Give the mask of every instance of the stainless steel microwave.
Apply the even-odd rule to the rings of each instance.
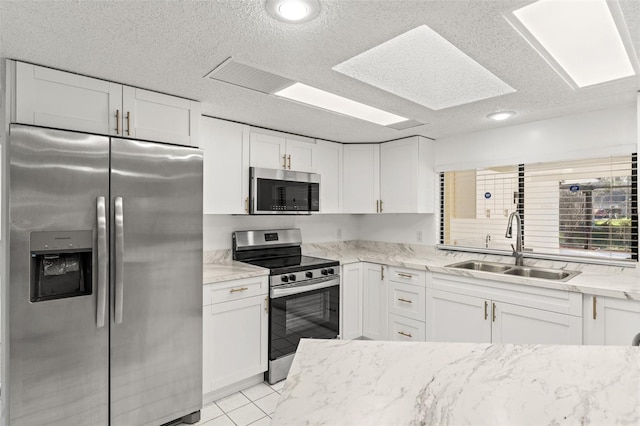
[[[318,174],[285,170],[250,167],[250,214],[309,214],[313,212],[319,212],[319,195],[320,175]]]

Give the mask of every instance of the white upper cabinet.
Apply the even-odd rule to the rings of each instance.
[[[20,62],[15,62],[15,85],[13,122],[93,133],[110,135],[192,146],[198,146],[200,106],[197,102],[93,78]]]
[[[343,199],[344,213],[375,213],[379,212],[380,173],[380,144],[344,144]]]
[[[434,163],[433,142],[422,137],[418,136],[380,144],[380,213],[434,213]]]
[[[122,123],[116,121],[115,109],[122,109],[122,85],[106,81],[15,61],[15,106],[13,122],[102,134],[116,134],[116,127]]]
[[[123,121],[123,131],[125,136],[140,139],[193,146],[198,146],[199,121],[200,117],[200,106],[198,102],[141,89],[127,86],[123,86],[123,103],[122,107]]]
[[[250,138],[250,165],[253,167],[276,169],[282,169],[306,172],[315,172],[314,161],[315,141],[312,139],[306,140],[299,140],[288,137],[281,133],[268,131],[259,131],[252,130]]]
[[[314,154],[315,168],[315,172],[321,175],[320,190],[320,213],[342,213],[343,209],[342,205],[343,181],[343,144],[317,140]]]
[[[241,124],[203,116],[201,120],[200,147],[204,152],[203,175],[203,214],[248,214],[249,166],[249,126]]]

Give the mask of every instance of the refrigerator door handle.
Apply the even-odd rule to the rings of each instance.
[[[102,328],[105,324],[107,287],[108,271],[108,255],[107,232],[107,227],[106,206],[105,197],[99,196],[96,203],[97,213],[97,230],[98,244],[97,249],[98,269],[97,292],[97,319],[96,317],[97,328]]]
[[[124,234],[123,211],[123,197],[116,197],[115,200],[115,323],[118,324],[122,323],[123,319],[123,296],[124,282],[123,278],[124,248]]]

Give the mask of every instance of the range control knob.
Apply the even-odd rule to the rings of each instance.
[[[287,275],[282,275],[281,277],[281,281],[284,282],[288,282],[289,279]]]
[[[322,269],[321,272],[322,275],[328,275],[328,273],[327,269]]]
[[[296,277],[295,274],[290,274],[289,276],[289,280],[293,282],[294,281],[296,281]]]
[[[328,271],[329,274],[333,275],[335,273],[333,268],[329,268]]]
[[[313,273],[310,271],[309,271],[305,273],[306,278],[313,278]]]

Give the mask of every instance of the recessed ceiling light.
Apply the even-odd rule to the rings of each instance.
[[[516,112],[512,111],[498,111],[500,112],[495,112],[487,115],[487,118],[497,121],[502,121],[512,117],[516,115]]]
[[[318,0],[266,0],[265,5],[267,12],[273,17],[281,21],[291,23],[300,23],[307,22],[313,19],[319,14],[320,6]]]
[[[637,72],[638,68],[632,43],[618,4],[604,0],[577,1],[555,0],[539,0],[524,7],[515,10],[505,17],[570,86],[575,89],[631,76]]]
[[[439,110],[515,92],[513,88],[455,46],[427,25],[422,25],[413,29],[353,57],[333,67],[336,71],[431,109]]]
[[[384,126],[390,125],[408,120],[409,119],[354,101],[340,96],[300,83],[296,83],[273,94],[275,95],[292,100],[323,109],[353,117],[375,123]]]

